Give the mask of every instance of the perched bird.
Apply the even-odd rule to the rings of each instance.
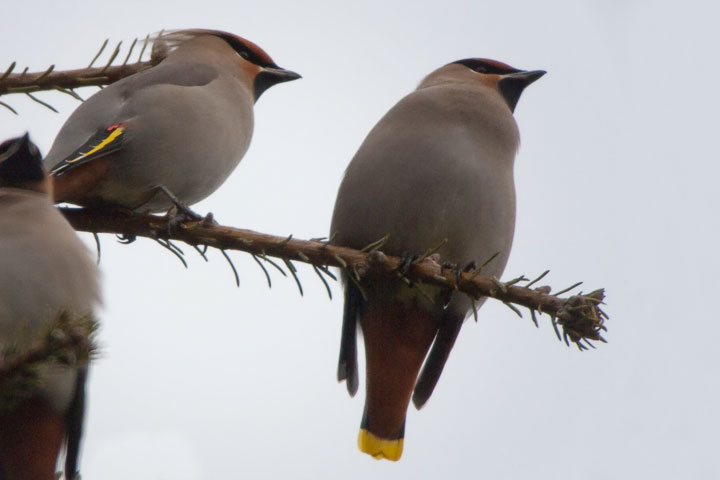
[[[500,276],[506,264],[513,239],[515,219],[514,160],[520,139],[513,113],[523,89],[543,75],[544,71],[523,71],[494,60],[472,58],[449,63],[428,75],[417,88],[391,109],[370,132],[349,165],[338,191],[331,227],[334,244],[362,248],[389,234],[382,252],[400,256],[423,253],[447,240],[438,251],[443,261],[459,265],[482,262],[498,254],[484,269],[482,274]],[[462,294],[449,295],[437,288],[427,288],[426,296],[395,279],[362,284],[362,290],[344,277],[345,302],[337,380],[345,380],[351,397],[357,392],[356,328],[363,332],[366,357],[366,400],[358,442],[360,450],[377,458],[398,460],[402,454],[406,412],[411,398],[418,409],[424,405],[436,385],[463,322],[472,309],[471,299]]]
[[[89,98],[75,110],[61,129],[44,161],[54,180],[55,201],[94,207],[113,206],[153,212],[165,211],[175,204],[191,205],[213,193],[233,171],[249,147],[253,131],[253,105],[264,91],[275,84],[300,78],[300,74],[278,67],[267,53],[250,41],[229,33],[213,30],[193,29],[175,31],[161,35],[154,42],[153,51],[164,58],[158,65],[113,83]]]
[[[99,272],[90,253],[51,201],[51,182],[42,167],[40,154],[27,135],[0,144],[0,359],[7,349],[23,349],[48,332],[49,326],[61,313],[79,315],[91,314],[100,301]],[[78,453],[82,428],[85,392],[86,368],[71,368],[51,364],[39,368],[37,382],[33,383],[31,394],[12,401],[7,396],[6,385],[0,385],[0,480],[51,480],[55,478],[55,466],[62,443],[66,446],[65,470],[67,480],[76,478]]]

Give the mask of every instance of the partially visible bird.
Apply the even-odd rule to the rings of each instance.
[[[91,315],[100,302],[99,273],[90,253],[51,201],[51,182],[43,169],[39,152],[27,135],[0,144],[0,354],[7,349],[25,349],[39,336],[46,334],[51,323],[62,313],[73,315]],[[72,368],[49,364],[40,368],[30,396],[11,401],[2,396],[5,401],[0,404],[0,480],[51,480],[55,478],[55,466],[62,443],[66,445],[65,470],[67,479],[75,479],[84,411],[86,368]]]
[[[233,34],[214,30],[192,29],[165,33],[155,40],[153,50],[166,56],[158,65],[113,83],[89,98],[75,110],[61,129],[43,163],[54,178],[55,201],[93,207],[113,206],[154,212],[165,211],[177,203],[191,205],[213,193],[234,170],[248,149],[253,131],[253,105],[263,92],[275,84],[300,78],[300,74],[278,67],[269,55],[254,43]]]
[[[523,90],[546,72],[519,70],[497,61],[475,58],[452,62],[430,73],[415,90],[400,101],[373,128],[350,163],[339,188],[330,230],[335,244],[361,248],[389,234],[382,248],[385,253],[400,256],[424,252],[448,240],[439,250],[442,261],[462,265],[498,256],[485,267],[482,274],[500,277],[510,253],[515,223],[514,159],[519,145],[519,135],[513,112]],[[356,334],[358,325],[364,337],[366,360],[366,399],[358,442],[360,450],[376,458],[398,460],[402,455],[406,413],[411,397],[417,409],[423,406],[434,390],[462,324],[472,309],[471,299],[460,293],[449,298],[441,289],[425,287],[430,298],[394,279],[362,284],[363,291],[344,278],[345,302],[337,380],[345,380],[351,397],[358,389]]]

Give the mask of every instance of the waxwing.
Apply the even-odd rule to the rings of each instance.
[[[398,256],[420,254],[446,241],[439,250],[442,261],[464,266],[474,261],[479,264],[497,254],[482,273],[501,277],[510,252],[515,224],[515,199],[513,165],[520,137],[512,114],[523,89],[546,73],[542,71],[522,71],[489,59],[465,59],[443,66],[426,77],[414,92],[402,99],[373,128],[350,163],[339,189],[331,225],[334,244],[362,248],[389,234],[381,251]],[[398,460],[402,454],[406,412],[411,398],[418,409],[424,405],[434,389],[463,322],[472,309],[471,299],[460,293],[448,298],[448,293],[426,287],[426,296],[397,279],[362,283],[362,290],[344,277],[345,302],[337,380],[345,380],[351,397],[357,390],[356,328],[363,332],[366,357],[366,399],[358,442],[360,450],[379,459]]]
[[[43,163],[54,178],[55,201],[94,207],[120,206],[128,209],[156,212],[168,210],[173,205],[172,196],[183,205],[194,204],[214,192],[233,171],[249,147],[253,131],[253,105],[263,92],[275,84],[301,78],[298,74],[278,67],[267,53],[250,41],[229,33],[212,30],[193,29],[175,31],[158,36],[153,45],[154,54],[166,56],[158,65],[112,84],[89,98],[75,110],[61,129]]]
[[[80,315],[91,314],[100,301],[99,273],[91,254],[51,201],[51,183],[43,169],[39,152],[26,135],[0,144],[0,358],[7,349],[24,349],[47,333],[50,323],[62,313]],[[55,478],[55,467],[61,445],[65,444],[65,471],[67,479],[75,479],[84,411],[84,391],[87,369],[48,365],[38,368],[36,380],[29,395],[9,400],[0,394],[0,480],[51,480]]]

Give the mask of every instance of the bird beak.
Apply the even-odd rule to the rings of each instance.
[[[523,71],[515,73],[510,74],[505,76],[507,78],[512,78],[519,82],[523,84],[523,88],[528,86],[546,74],[547,72],[543,70],[536,70],[532,71]]]
[[[498,83],[498,87],[511,111],[514,112],[516,106],[521,94],[526,87],[543,76],[547,72],[542,70],[535,70],[533,71],[522,71],[503,75]]]
[[[262,67],[255,78],[254,87],[255,101],[259,98],[265,90],[274,85],[280,83],[290,81],[301,78],[301,75],[295,72],[277,67]]]
[[[286,82],[302,78],[301,75],[295,72],[278,67],[279,68],[268,67],[264,67],[262,70],[274,78],[276,83]]]

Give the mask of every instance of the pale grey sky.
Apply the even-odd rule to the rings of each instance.
[[[615,1],[481,2],[477,1],[253,2],[57,2],[43,1],[4,4],[0,71],[14,60],[36,72],[55,62],[58,69],[86,66],[104,39],[127,41],[161,29],[198,27],[228,30],[260,44],[281,66],[300,72],[305,79],[271,88],[257,103],[255,136],[249,152],[228,182],[195,210],[213,212],[220,223],[302,238],[326,235],[338,183],[349,160],[373,124],[426,74],[447,62],[466,57],[493,57],[519,68],[548,70],[548,74],[526,90],[515,112],[523,140],[516,166],[519,222],[506,278],[552,270],[547,282],[559,288],[583,279],[586,288],[607,287],[609,343],[584,354],[558,343],[546,317],[538,328],[491,300],[481,310],[479,323],[467,322],[434,395],[422,411],[409,412],[404,456],[399,463],[377,462],[359,452],[355,443],[363,405],[363,389],[352,401],[334,378],[340,334],[341,305],[339,284],[332,302],[310,269],[299,268],[307,292],[301,299],[293,282],[275,274],[269,291],[262,272],[247,255],[233,253],[243,284],[238,290],[220,253],[212,252],[209,265],[191,253],[187,272],[174,257],[146,239],[125,247],[103,236],[104,306],[101,337],[103,353],[92,369],[83,468],[86,480],[276,478],[324,479],[399,478],[515,479],[718,478],[717,430],[720,425],[719,324],[716,302],[718,255],[717,143],[718,7],[709,2]],[[40,93],[60,110],[59,115],[16,95],[2,98],[20,112],[19,117],[0,109],[0,140],[28,130],[44,152],[77,102],[59,93]]]

